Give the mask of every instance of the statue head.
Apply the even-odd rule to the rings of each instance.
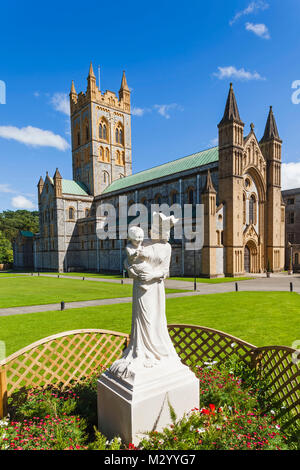
[[[137,226],[132,226],[134,227],[130,227],[128,231],[128,238],[132,243],[134,246],[138,246],[139,245],[143,242],[144,238],[144,233],[143,229]]]
[[[167,216],[162,213],[154,212],[153,215],[153,221],[152,223],[150,235],[152,240],[168,241],[170,237],[170,232],[171,228],[180,220],[174,217],[174,215],[170,216]]]

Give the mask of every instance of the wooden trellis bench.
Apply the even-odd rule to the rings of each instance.
[[[36,388],[54,385],[65,387],[73,382],[99,373],[122,355],[122,352],[129,342],[129,335],[123,333],[106,330],[92,329],[85,329],[65,332],[50,336],[34,343],[13,354],[0,362],[0,418],[6,415],[8,398],[14,392],[22,387]],[[291,412],[292,416],[291,422],[300,422],[300,364],[297,360],[297,350],[283,346],[277,346],[257,347],[231,335],[211,328],[193,325],[168,325],[169,333],[175,347],[183,363],[190,365],[202,365],[208,361],[223,361],[230,356],[234,355],[258,369],[262,378],[268,378],[272,392],[271,399],[277,401],[285,407],[283,412]]]

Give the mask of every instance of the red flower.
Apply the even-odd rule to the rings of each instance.
[[[215,410],[215,405],[213,404],[209,404],[209,409],[210,407],[212,414]]]

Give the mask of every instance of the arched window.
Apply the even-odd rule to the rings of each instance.
[[[107,141],[108,139],[108,131],[107,133],[108,128],[107,123],[104,117],[102,117],[100,122],[99,125],[99,139]]]
[[[246,224],[246,196],[244,192],[243,195],[243,224]]]
[[[69,207],[68,212],[69,221],[70,220],[74,220],[75,218],[75,211],[73,207]]]
[[[103,147],[100,147],[100,160],[103,161],[104,161],[104,151]]]
[[[256,206],[255,208],[256,203],[256,199],[254,195],[251,195],[249,202],[249,224],[255,224],[256,222]]]
[[[90,140],[89,139],[89,127],[87,124],[86,129],[86,141]]]
[[[105,184],[109,184],[110,180],[109,179],[109,173],[106,171],[104,171],[103,174],[103,181]]]
[[[160,194],[157,194],[155,197],[155,203],[160,205],[162,202],[162,198]]]
[[[295,255],[295,265],[298,265],[299,263],[299,255],[297,252]]]
[[[192,188],[188,189],[188,204],[194,204],[194,190],[195,189]]]
[[[119,150],[117,150],[116,155],[116,164],[119,165],[120,165],[120,154]]]
[[[116,128],[115,135],[115,139],[117,144],[119,144],[123,145],[124,141],[123,136],[123,127],[121,123],[119,123]]]
[[[121,162],[124,167],[125,165],[125,152],[122,152],[122,161]]]
[[[78,130],[77,135],[77,145],[80,146],[80,133]]]
[[[110,161],[109,150],[107,147],[105,153],[106,151],[106,161],[109,162]]]
[[[175,204],[177,203],[178,195],[177,191],[173,191],[171,194],[171,204]]]
[[[86,208],[85,211],[85,217],[89,217],[90,213],[89,209]]]

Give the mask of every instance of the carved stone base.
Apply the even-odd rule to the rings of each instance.
[[[199,381],[187,367],[177,362],[170,364],[167,369],[165,365],[155,367],[128,379],[115,378],[108,370],[98,379],[98,428],[109,440],[118,435],[126,443],[133,442],[136,446],[144,436],[145,431],[160,430],[171,423],[169,403],[173,408],[178,419],[194,408],[199,408]]]

